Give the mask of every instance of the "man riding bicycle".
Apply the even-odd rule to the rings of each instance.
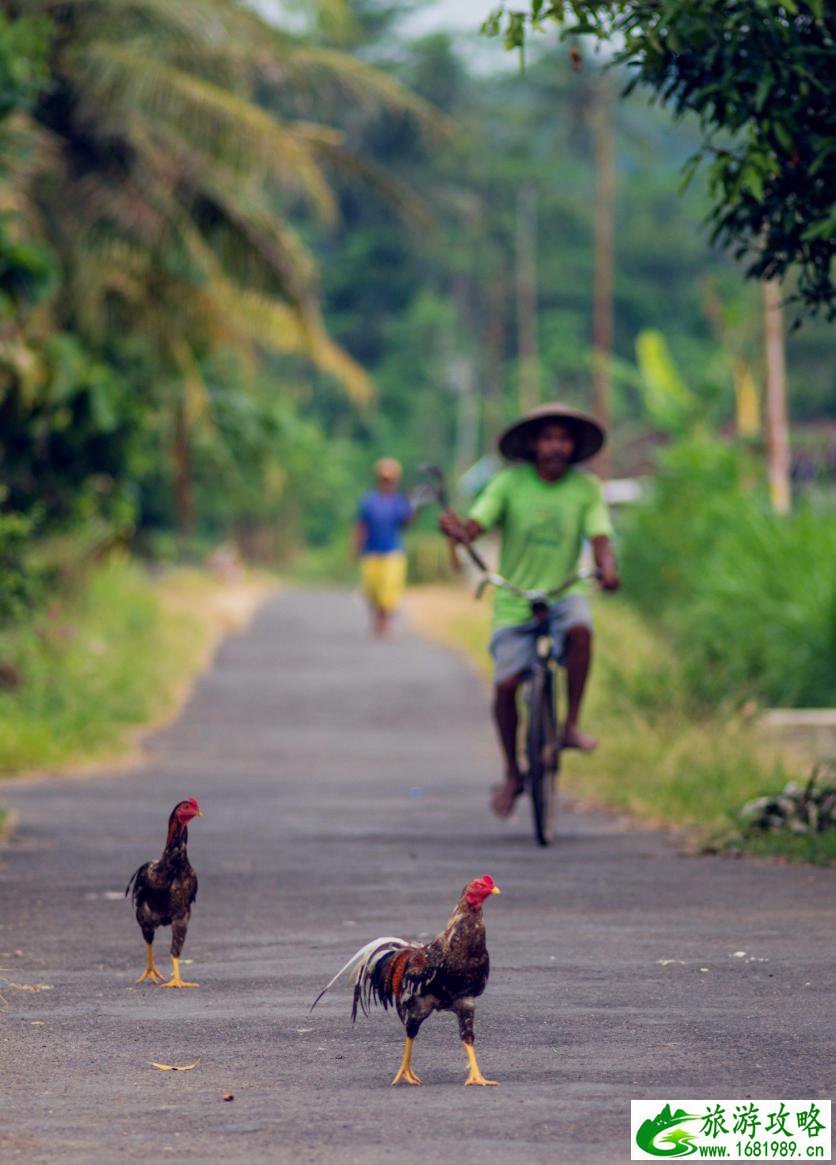
[[[458,542],[469,542],[497,526],[502,534],[499,572],[520,588],[547,590],[576,571],[585,538],[590,541],[601,587],[614,592],[620,584],[611,542],[612,528],[598,479],[573,467],[598,453],[605,440],[604,430],[591,416],[557,403],[538,407],[523,416],[499,437],[499,452],[512,463],[491,478],[464,520],[448,508],[438,520],[442,532]],[[496,591],[490,649],[494,662],[494,717],[505,761],[505,781],[493,790],[491,804],[497,816],[508,817],[524,785],[517,754],[518,725],[517,690],[530,669],[535,656],[538,627],[527,600],[505,590]],[[549,608],[549,625],[556,659],[566,667],[568,704],[562,735],[562,747],[593,751],[598,742],[579,729],[580,709],[591,660],[592,626],[590,608],[578,583]]]

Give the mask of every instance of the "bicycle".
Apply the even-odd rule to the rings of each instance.
[[[477,587],[476,598],[480,598],[488,585],[499,587],[530,601],[532,617],[536,622],[536,657],[525,687],[526,717],[525,749],[527,762],[525,780],[531,802],[535,836],[539,845],[548,846],[554,839],[557,821],[557,792],[562,744],[558,729],[556,667],[549,624],[549,610],[553,601],[578,581],[600,575],[596,569],[582,569],[566,579],[558,586],[547,591],[528,590],[519,587],[495,572],[489,570],[479,558],[483,575]],[[473,548],[466,543],[465,548],[474,560]]]
[[[600,577],[598,569],[582,569],[548,591],[522,589],[491,569],[470,542],[461,542],[464,549],[482,576],[477,586],[476,597],[480,598],[487,586],[491,585],[505,589],[531,603],[532,618],[538,625],[535,664],[526,682],[525,699],[527,707],[526,730],[526,783],[532,806],[535,837],[540,846],[548,846],[554,840],[557,818],[557,788],[562,744],[558,730],[556,668],[552,653],[553,646],[549,629],[549,610],[553,601],[577,582],[587,578]],[[449,503],[442,470],[432,465],[424,465],[419,468],[428,482],[415,493],[421,505],[432,499],[446,509]]]

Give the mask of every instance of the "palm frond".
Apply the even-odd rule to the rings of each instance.
[[[107,130],[127,132],[132,117],[142,110],[152,127],[157,118],[172,120],[190,139],[233,163],[237,160],[275,175],[284,186],[307,197],[326,221],[334,217],[336,203],[311,145],[309,126],[301,133],[242,96],[160,60],[152,60],[132,46],[98,42],[89,46],[76,63],[80,85],[85,94],[80,115],[101,124]]]
[[[368,374],[355,360],[330,338],[318,313],[313,308],[305,311],[250,290],[245,290],[223,281],[217,281],[203,289],[202,296],[224,312],[229,324],[238,328],[241,339],[247,337],[249,342],[281,354],[293,355],[308,359],[317,369],[334,377],[357,404],[365,404],[371,399],[373,388]]]
[[[290,81],[295,86],[320,95],[329,88],[344,99],[349,97],[353,107],[374,111],[400,113],[412,119],[425,137],[431,140],[453,136],[456,131],[455,123],[425,99],[407,89],[388,73],[368,63],[336,50],[296,42],[286,59],[276,60],[272,77],[278,82],[281,68],[284,86]]]

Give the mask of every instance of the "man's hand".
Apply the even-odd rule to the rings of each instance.
[[[599,583],[602,589],[608,591],[615,591],[619,589],[621,584],[621,579],[614,565],[612,563],[608,569],[604,568],[600,568],[600,572]]]
[[[622,583],[617,570],[610,540],[606,535],[593,537],[592,541],[593,555],[596,567],[599,573],[599,584],[604,591],[617,591]]]
[[[450,508],[441,512],[438,523],[441,532],[456,542],[465,543],[473,541],[481,532],[479,524],[472,520],[464,520]]]

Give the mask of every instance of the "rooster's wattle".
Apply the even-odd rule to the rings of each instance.
[[[161,982],[165,988],[198,987],[196,983],[183,981],[180,975],[179,960],[186,937],[192,904],[195,900],[198,886],[197,877],[189,862],[187,852],[188,824],[193,818],[203,816],[197,801],[191,798],[177,803],[169,817],[167,839],[161,858],[143,864],[132,875],[126,888],[125,895],[132,891],[137,920],[146,943],[147,953],[146,969],[136,982]],[[163,982],[164,977],[154,965],[153,942],[156,928],[171,925],[171,953],[173,969],[171,979]]]
[[[411,1068],[412,1045],[423,1022],[435,1011],[453,1011],[458,1018],[460,1035],[471,1067],[465,1085],[495,1085],[481,1074],[474,1051],[474,1027],[475,999],[484,992],[489,976],[489,957],[486,945],[482,906],[487,897],[501,892],[488,874],[466,885],[445,930],[427,945],[392,937],[375,939],[359,950],[322,991],[313,1005],[347,972],[351,971],[354,988],[352,1020],[356,1020],[358,1008],[366,1015],[374,1002],[385,1008],[394,1007],[406,1031],[406,1041],[402,1061],[392,1083],[421,1084],[420,1079]]]

